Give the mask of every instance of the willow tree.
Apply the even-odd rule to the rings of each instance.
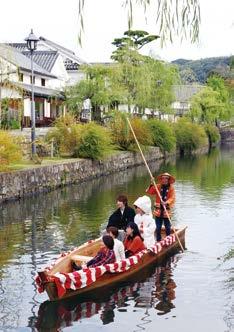
[[[149,0],[119,0],[120,5],[124,6],[126,10],[126,18],[128,22],[128,29],[132,28],[134,21],[133,8],[137,6],[141,8],[146,18],[147,16],[147,10],[150,6],[151,11],[153,10],[155,14],[155,23],[158,28],[158,32],[161,38],[161,43],[162,47],[168,40],[172,43],[175,36],[179,37],[181,40],[188,39],[193,43],[197,41],[199,37],[200,15],[200,5],[199,0],[159,0],[155,1]],[[88,0],[78,0],[78,17],[79,23],[78,30],[79,28],[78,38],[81,45],[82,35],[84,31],[84,26],[85,4]]]
[[[124,103],[128,106],[128,111],[131,111],[132,106],[136,112],[144,113],[145,108],[149,108],[156,110],[160,113],[169,113],[170,108],[173,98],[172,85],[176,83],[178,78],[178,74],[177,70],[174,66],[141,54],[138,52],[143,46],[159,38],[159,36],[153,35],[149,35],[146,31],[138,30],[129,30],[125,32],[123,37],[114,39],[112,44],[116,46],[117,50],[113,51],[111,58],[116,61],[119,75],[115,78],[118,86],[122,86],[125,90],[127,98]]]
[[[233,106],[228,102],[223,101],[218,91],[214,91],[209,85],[192,97],[191,102],[191,109],[188,113],[188,115],[192,120],[200,123],[219,124],[219,121],[226,120],[230,120],[233,113]]]
[[[92,107],[92,118],[100,123],[101,119],[101,112],[103,108],[110,108],[116,101],[119,102],[123,99],[124,91],[121,87],[115,84],[112,78],[119,74],[113,66],[95,65],[90,66],[84,65],[82,68],[86,75],[85,79],[82,80],[75,85],[67,88],[65,91],[66,99],[66,103],[68,110],[72,113],[78,118],[82,109],[84,100],[90,99]]]

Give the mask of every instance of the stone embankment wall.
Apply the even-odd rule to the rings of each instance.
[[[220,133],[221,137],[221,141],[224,142],[234,142],[234,128],[223,128],[225,129],[221,129]]]
[[[77,159],[76,161],[60,163],[61,164],[55,164],[48,166],[43,166],[27,170],[4,173],[0,173],[0,203],[13,199],[18,199],[25,196],[35,194],[40,192],[49,191],[59,187],[74,183],[82,182],[91,179],[103,176],[142,164],[143,162],[140,154],[132,152],[120,152],[101,161],[96,161],[85,159]],[[149,161],[153,161],[161,159],[164,157],[158,148],[154,147],[149,149],[145,154],[146,159]]]

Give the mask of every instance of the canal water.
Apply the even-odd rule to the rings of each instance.
[[[98,294],[96,300],[74,299],[65,303],[52,304],[48,302],[46,294],[37,294],[34,279],[37,270],[48,264],[62,251],[70,249],[92,238],[97,237],[105,226],[108,217],[115,208],[115,198],[120,193],[127,193],[131,203],[144,192],[149,183],[148,175],[144,167],[139,167],[78,185],[71,186],[32,198],[6,204],[0,209],[0,331],[100,331],[148,331],[163,330],[167,332],[177,331],[184,332],[210,331],[215,332],[229,332],[234,330],[234,308],[233,304],[234,276],[234,146],[227,146],[214,150],[208,155],[194,158],[155,163],[151,165],[155,174],[164,171],[170,172],[176,176],[176,185],[177,201],[173,220],[174,226],[188,225],[186,237],[186,252],[175,255],[158,266],[153,266],[143,273],[139,279],[103,294]]]

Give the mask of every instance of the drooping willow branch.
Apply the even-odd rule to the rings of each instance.
[[[161,46],[163,46],[169,42],[173,43],[174,37],[179,37],[181,41],[185,39],[189,40],[193,43],[199,40],[199,29],[201,20],[200,11],[200,4],[199,0],[122,0],[122,4],[125,8],[127,13],[128,28],[131,29],[134,22],[134,14],[133,12],[134,6],[138,6],[142,8],[146,19],[147,17],[147,10],[150,6],[154,7],[155,13],[155,22],[158,29],[157,33],[160,35]],[[80,46],[82,41],[82,36],[84,32],[85,0],[78,0],[78,39]]]

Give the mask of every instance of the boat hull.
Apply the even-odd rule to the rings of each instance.
[[[142,271],[144,269],[151,266],[180,251],[180,245],[176,237],[176,241],[170,245],[162,248],[162,249],[159,253],[155,254],[149,251],[141,257],[139,262],[126,271],[119,273],[112,273],[108,272],[104,274],[93,283],[86,287],[75,290],[67,290],[65,294],[61,297],[58,297],[57,292],[56,286],[54,282],[48,282],[45,278],[44,287],[51,301],[55,301],[62,300],[76,296],[83,296],[81,297],[92,295],[95,291],[99,291],[98,292],[107,288],[114,287],[124,282],[133,281]],[[185,235],[186,227],[176,231],[178,237],[184,249],[185,247]],[[50,273],[51,277],[57,270],[56,265]],[[67,257],[63,258],[67,260]]]

